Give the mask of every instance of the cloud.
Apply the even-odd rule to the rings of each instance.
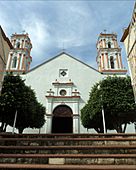
[[[47,49],[49,45],[49,41],[47,41],[51,38],[50,37],[48,30],[48,26],[45,21],[42,20],[33,15],[28,15],[30,16],[29,18],[25,17],[22,20],[21,25],[22,29],[29,33],[30,37],[33,47],[32,51],[32,55],[33,55],[36,57],[33,59],[37,60],[42,58],[43,57],[43,53],[45,49]]]
[[[128,25],[132,12],[134,2],[130,1],[67,1],[0,1],[0,23],[6,33],[9,37],[15,32],[20,33],[24,30],[29,33],[33,46],[32,52],[31,54],[33,58],[32,66],[38,64],[43,61],[55,55],[59,52],[64,48],[73,55],[86,62],[94,64],[96,56],[96,46],[95,46],[99,33],[106,29],[107,29],[107,32],[117,32],[119,40],[122,34],[122,28]]]
[[[82,5],[86,3],[80,2],[78,2],[78,4],[72,1],[72,4],[70,0],[70,2],[65,2],[55,5],[56,15],[53,23],[56,26],[52,28],[51,27],[51,31],[55,37],[58,44],[58,47],[61,47],[63,43],[64,41],[64,43],[67,48],[75,46],[81,46],[85,44],[88,40],[87,37],[88,32],[89,32],[93,29],[94,25],[94,21],[92,18],[92,20],[90,19],[91,15],[91,12],[89,15],[88,11],[88,7],[84,5]],[[51,24],[52,26],[52,23]]]

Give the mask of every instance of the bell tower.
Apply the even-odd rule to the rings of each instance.
[[[11,42],[13,46],[13,49],[9,52],[7,64],[6,69],[7,72],[12,72],[16,74],[16,73],[20,74],[25,73],[28,71],[29,71],[31,60],[32,62],[32,56],[31,58],[30,54],[32,47],[31,41],[28,34],[27,33],[19,34],[15,34],[17,33],[13,34],[12,34],[11,38]]]
[[[98,36],[97,47],[97,63],[99,71],[103,73],[104,74],[112,75],[115,74],[125,75],[127,71],[123,66],[121,54],[121,49],[118,44],[117,39],[117,35],[114,33],[109,34],[105,33],[100,33],[99,38]]]

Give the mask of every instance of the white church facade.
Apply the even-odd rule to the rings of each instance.
[[[82,125],[80,117],[80,111],[86,103],[89,98],[89,93],[94,84],[98,82],[108,75],[114,75],[125,76],[127,71],[123,66],[122,61],[121,54],[121,50],[118,45],[117,40],[117,34],[105,34],[101,33],[98,39],[97,46],[97,58],[98,70],[83,62],[78,59],[67,53],[63,52],[43,63],[28,71],[28,66],[31,62],[30,51],[32,47],[31,44],[30,39],[24,36],[27,40],[23,39],[19,36],[15,36],[19,38],[16,42],[20,45],[16,46],[13,44],[14,48],[15,47],[9,55],[10,55],[7,67],[7,70],[17,73],[22,73],[26,72],[27,73],[21,76],[25,79],[25,83],[30,86],[35,91],[38,101],[43,104],[46,108],[46,112],[45,117],[46,122],[44,126],[40,130],[40,133],[85,133],[86,129]],[[38,133],[39,129],[26,129],[23,133]],[[18,51],[18,55],[15,56],[19,58],[14,60],[14,53],[17,54],[16,50]],[[23,66],[21,67],[21,61],[26,61],[27,66],[25,66],[25,62],[22,62]],[[21,44],[25,42],[28,45],[24,46]],[[16,38],[14,36],[11,38]],[[16,41],[11,41],[14,43]],[[14,65],[14,70],[12,69]]]
[[[45,127],[41,128],[41,132],[52,133],[57,133],[55,132],[61,133],[65,132],[74,133],[78,133],[82,132],[84,128],[82,127],[80,119],[80,111],[87,101],[89,96],[89,92],[91,88],[94,84],[102,79],[103,75],[99,72],[91,67],[69,55],[70,54],[62,53],[57,56],[35,68],[26,74],[26,84],[31,86],[35,91],[37,95],[38,100],[46,107],[46,120]]]

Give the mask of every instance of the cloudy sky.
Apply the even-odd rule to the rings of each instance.
[[[96,61],[96,43],[99,33],[103,32],[106,28],[108,34],[109,33],[116,32],[118,35],[118,40],[120,40],[123,32],[123,28],[127,27],[130,21],[134,5],[135,0],[98,0],[100,1],[94,0],[47,0],[43,1],[37,0],[26,0],[22,1],[18,0],[14,1],[0,0],[0,24],[4,30],[7,36],[10,37],[14,33],[20,33],[24,30],[29,34],[33,45],[31,56],[33,57],[33,61],[31,67],[33,67],[54,56],[61,52],[64,48],[66,52],[92,66],[97,68]],[[124,63],[127,68],[125,56],[126,58],[124,47],[122,43],[120,43],[122,50],[122,54]]]

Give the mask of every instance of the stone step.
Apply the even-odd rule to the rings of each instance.
[[[84,146],[86,145],[82,146],[78,145],[79,146],[0,146],[0,149],[8,149],[13,150],[11,149],[16,150],[14,149],[19,150],[36,150],[34,149],[39,150],[52,150],[56,149],[58,150],[62,149],[66,150],[69,149],[67,150],[80,149],[86,149],[84,150],[89,149],[136,149],[136,145],[129,145],[131,146],[125,145],[127,146],[123,145],[122,146],[116,145],[108,145],[100,146],[96,145],[95,147],[95,145],[91,146]]]
[[[1,153],[0,156],[0,158],[135,158],[136,160],[136,154],[5,154]]]
[[[38,138],[35,137],[31,138],[27,137],[23,137],[19,138],[21,137],[15,137],[13,136],[8,138],[7,136],[6,138],[4,137],[0,138],[0,141],[8,141],[6,140],[12,141],[17,140],[21,141],[19,140],[28,141],[28,140],[32,141],[36,140],[37,141],[50,140],[50,141],[54,140],[57,141],[57,140],[59,141],[66,140],[70,141],[71,139],[76,141],[77,139],[77,141],[80,140],[87,141],[85,140],[98,141],[96,140],[104,141],[102,140],[110,141],[110,140],[114,141],[118,140],[120,141],[124,141],[122,140],[127,141],[128,139],[128,141],[132,140],[135,141],[136,139],[136,138],[132,137],[119,137],[121,136],[117,137],[119,136],[115,137],[100,137],[102,138],[98,137],[93,138],[95,137],[79,137],[73,138],[75,137],[71,138],[73,137],[68,138],[64,137],[58,138],[45,138],[47,137],[43,138],[39,137],[40,138],[36,137]]]
[[[39,143],[43,145],[49,145],[47,144],[54,145],[63,145],[67,144],[71,145],[78,145],[83,144],[81,145],[89,144],[87,145],[94,144],[105,144],[106,141],[106,144],[113,144],[113,142],[118,145],[119,144],[136,144],[136,138],[117,137],[109,138],[15,138],[11,137],[13,138],[0,138],[0,144],[3,145],[18,145],[24,142],[28,142],[28,144],[33,143]]]
[[[99,165],[103,166],[104,165],[108,168],[109,165],[114,165],[115,167],[119,165],[125,165],[125,167],[129,166],[136,166],[136,135],[128,134],[94,134],[96,135],[88,134],[38,134],[40,135],[34,134],[24,134],[22,135],[18,134],[12,135],[0,134],[0,165],[9,165],[11,163],[17,166],[23,164],[27,165],[32,164],[31,170],[33,169],[33,165],[38,164],[39,167],[41,165],[50,166],[46,169],[52,169],[50,164],[63,164],[67,166],[71,166],[73,170],[75,165],[81,167],[89,165],[88,167],[93,165],[95,166]],[[63,166],[63,170],[67,168]],[[18,168],[13,167],[14,170]],[[47,168],[42,168],[45,169]]]
[[[53,165],[37,164],[0,164],[0,168],[1,170],[6,169],[21,169],[19,168],[24,169],[41,169],[50,170],[48,169],[55,170],[136,170],[136,166],[134,165],[117,165],[119,166],[113,165]]]
[[[35,163],[42,164],[49,164],[50,161],[54,163],[57,158],[59,162],[60,158],[62,163],[62,157],[63,159],[63,164],[81,164],[79,165],[86,164],[97,164],[106,165],[110,164],[119,165],[135,165],[136,167],[136,154],[0,154],[0,163],[28,163],[37,164]]]
[[[68,137],[72,138],[81,137],[85,138],[89,138],[93,137],[93,138],[97,137],[95,138],[102,137],[129,137],[136,138],[136,133],[109,133],[105,134],[101,133],[91,133],[91,134],[89,133],[85,134],[87,133],[81,134],[67,134],[69,133],[65,134],[67,133],[61,134],[20,134],[4,133],[0,133],[0,138],[3,137],[14,137],[18,138],[16,137],[23,138],[25,137],[34,138],[32,137],[36,138],[34,137],[39,138],[60,138],[58,137],[62,138],[60,137],[70,138]]]
[[[68,154],[79,153],[100,154],[104,153],[106,154],[110,153],[123,154],[136,154],[136,145],[121,145],[123,146],[115,145],[100,145],[93,146],[95,145],[87,146],[83,146],[77,145],[79,146],[0,146],[0,152],[3,153],[52,153],[57,154],[63,153]]]
[[[98,141],[96,140],[101,141],[106,141],[104,140],[109,141],[117,141],[115,140],[124,141],[128,141],[126,140],[130,141],[131,140],[136,141],[136,138],[131,138],[127,137],[129,138],[123,137],[113,137],[105,138],[107,137],[103,138],[92,138],[94,137],[86,138],[79,138],[81,137],[77,138],[63,138],[65,137],[61,138],[17,138],[11,137],[13,138],[0,138],[0,141],[5,141],[9,140],[10,141],[19,140],[19,141],[21,140],[26,141],[30,140],[31,141],[36,141],[34,140],[38,141],[42,141],[46,140],[44,141],[48,140],[53,141],[51,140],[60,141],[66,140],[68,141],[72,140],[77,141],[81,140],[86,141],[86,140],[89,141]]]

